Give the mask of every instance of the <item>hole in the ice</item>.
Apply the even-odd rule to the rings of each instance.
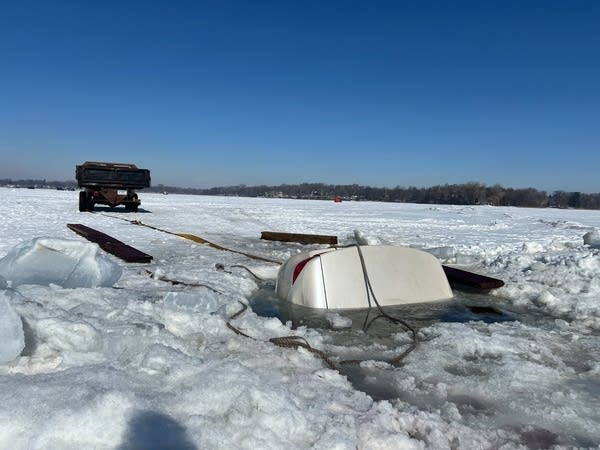
[[[488,323],[511,321],[515,320],[512,316],[495,307],[484,303],[498,301],[494,297],[467,296],[456,298],[446,302],[406,305],[385,308],[387,313],[405,320],[417,328],[425,327],[438,322],[460,322],[481,321]],[[352,329],[361,329],[367,315],[367,309],[359,310],[329,311],[308,308],[292,304],[277,298],[272,285],[261,288],[249,298],[250,307],[258,315],[264,317],[277,317],[284,323],[291,321],[293,329],[301,325],[323,329],[331,329],[332,325],[326,316],[334,312],[352,321]],[[378,335],[398,333],[398,327],[386,320],[377,320],[369,328],[369,333]],[[369,314],[370,320],[377,315],[377,310],[371,310]]]

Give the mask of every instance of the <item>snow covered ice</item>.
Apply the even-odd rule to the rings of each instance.
[[[0,188],[0,311],[0,382],[0,448],[28,449],[65,448],[297,448],[350,449],[415,448],[597,448],[600,443],[600,253],[592,238],[600,223],[600,211],[451,206],[209,197],[141,193],[142,205],[138,214],[100,208],[95,214],[77,212],[77,192]],[[404,317],[419,327],[420,345],[397,368],[377,360],[398,354],[411,340],[397,328],[380,338],[360,331],[346,312],[330,312],[321,326],[301,325],[292,330],[293,321],[249,309],[233,321],[235,326],[256,340],[234,334],[225,324],[229,317],[271,289],[278,267],[120,220],[138,220],[169,231],[193,233],[230,248],[281,260],[308,248],[300,245],[259,240],[261,230],[338,235],[343,245],[357,240],[427,249],[445,262],[505,280],[506,286],[488,295],[457,293],[447,310],[467,311],[460,318],[440,306]],[[67,230],[66,223],[81,223],[109,234],[154,256],[153,264],[125,264]],[[307,350],[276,347],[268,338],[296,334],[334,359],[368,359],[359,366],[336,372]],[[465,307],[495,308],[513,320],[487,320],[494,316],[472,313]],[[238,265],[270,280],[262,283]],[[60,250],[47,256],[44,246]]]

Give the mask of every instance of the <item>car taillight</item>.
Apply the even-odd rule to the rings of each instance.
[[[295,266],[292,277],[292,284],[294,284],[294,283],[301,272],[305,266],[312,258],[309,258],[302,261]]]

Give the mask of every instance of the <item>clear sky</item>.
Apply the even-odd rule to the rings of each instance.
[[[472,181],[515,187],[600,192],[600,1],[309,1],[83,1],[0,1],[0,178],[74,179],[74,166],[86,160],[133,162],[152,171],[153,183],[193,187],[311,182],[368,184],[379,186],[421,186]]]

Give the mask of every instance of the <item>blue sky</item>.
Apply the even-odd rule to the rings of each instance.
[[[445,1],[305,1],[75,2],[0,1],[0,178],[74,179],[74,166],[86,160],[133,162],[152,171],[153,183],[194,187],[311,182],[368,184],[379,186],[423,186],[471,181],[553,190],[600,192],[600,1],[481,2]]]

